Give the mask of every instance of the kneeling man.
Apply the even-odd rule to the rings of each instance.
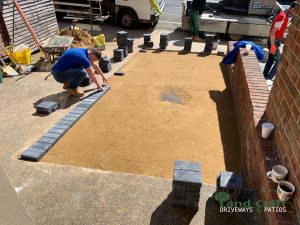
[[[99,60],[101,60],[101,51],[95,48],[88,49],[86,48],[73,48],[66,51],[59,59],[52,69],[52,73],[56,81],[64,84],[63,87],[70,95],[80,97],[84,96],[84,92],[78,88],[81,83],[88,75],[96,85],[98,90],[102,90],[102,86],[97,79],[95,75],[94,70],[99,74],[102,78],[103,83],[108,83],[102,71],[99,66]]]

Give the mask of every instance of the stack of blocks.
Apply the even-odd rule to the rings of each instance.
[[[132,53],[133,51],[133,49],[134,39],[132,39],[128,38],[127,41],[128,49],[128,53]]]
[[[106,73],[110,72],[112,68],[111,61],[111,59],[106,56],[103,56],[100,61],[99,64],[100,67],[103,72]]]
[[[184,51],[190,52],[192,48],[192,38],[185,38]]]
[[[90,85],[91,83],[92,85],[92,79],[88,76],[90,75],[86,75],[86,76],[83,80],[80,85],[80,87],[85,87]]]
[[[173,186],[173,206],[178,207],[189,208],[197,210],[199,206],[200,192],[202,184],[202,180],[201,165],[200,163],[176,160],[174,165]]]
[[[206,52],[211,53],[213,48],[213,43],[215,36],[215,34],[206,34],[205,37],[205,47],[204,52]]]
[[[154,44],[152,40],[151,42],[151,35],[149,34],[144,34],[144,47],[151,48],[153,48]]]
[[[218,177],[217,180],[217,191],[220,192],[225,192],[231,195],[231,199],[236,200],[238,199],[243,187],[242,182],[242,178],[240,174],[235,173],[226,171],[222,171]]]
[[[113,57],[114,61],[115,61],[119,62],[124,60],[124,49],[115,49],[114,52],[114,59]]]
[[[123,57],[127,57],[128,53],[128,33],[124,31],[120,31],[118,32],[117,33],[117,41],[118,49],[115,49],[114,52],[114,60],[117,61],[121,61],[125,58]]]
[[[159,45],[161,49],[166,49],[166,48],[168,45],[169,38],[169,34],[165,33],[164,33],[160,35],[160,43]]]
[[[42,114],[49,114],[55,111],[59,108],[59,104],[56,102],[44,101],[42,102],[36,106],[36,112]]]

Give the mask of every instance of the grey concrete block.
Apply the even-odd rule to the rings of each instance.
[[[187,208],[194,209],[194,210],[198,210],[199,208],[199,202],[188,202],[187,204]]]
[[[45,152],[40,152],[33,150],[29,148],[29,149],[23,152],[20,157],[23,160],[33,161],[35,162],[40,161],[40,159],[46,154],[46,150]]]
[[[72,126],[75,122],[76,121],[62,120],[64,119],[60,120],[57,124],[57,125],[61,125]]]
[[[187,198],[188,202],[193,202],[198,203],[200,199],[200,194],[198,193],[191,192],[187,192]]]
[[[125,59],[128,55],[128,46],[127,45],[125,46],[119,46],[118,49],[123,49],[124,51],[124,57]]]
[[[222,171],[220,174],[220,175],[217,180],[217,188],[224,188],[230,190],[235,190],[239,191],[243,189],[242,178],[240,174],[227,171]]]
[[[88,86],[92,84],[92,79],[87,75],[82,82],[81,81],[80,87],[84,87]]]
[[[185,208],[187,207],[188,203],[186,200],[183,200],[173,199],[173,205],[174,207]]]
[[[73,122],[78,120],[78,117],[75,117],[67,115],[61,119],[64,121],[68,121]]]
[[[66,131],[70,129],[71,125],[69,124],[61,124],[59,121],[58,124],[57,122],[53,128],[58,129],[65,130]]]
[[[77,105],[77,107],[79,107],[88,109],[93,105],[89,103],[84,103],[82,102]]]
[[[51,138],[58,139],[64,135],[62,134],[54,133],[50,132],[50,129],[48,132],[43,135],[43,137],[47,137]]]
[[[79,112],[83,114],[89,109],[85,107],[84,108],[77,105],[72,111]]]
[[[49,114],[55,111],[59,108],[59,104],[56,102],[44,101],[42,102],[36,106],[36,112],[38,113],[45,114]]]
[[[178,183],[191,183],[195,185],[196,186],[200,186],[201,188],[201,172],[196,171],[180,170],[174,170],[174,174],[173,179],[175,186]]]
[[[192,48],[192,38],[185,38],[184,49],[184,51],[186,51],[190,52]]]
[[[34,143],[31,147],[33,148],[40,149],[42,152],[43,150],[48,151],[52,146],[52,144],[40,142],[38,141]]]
[[[115,49],[114,52],[114,60],[117,61],[123,61],[124,59],[124,49]]]
[[[69,112],[67,115],[67,117],[73,118],[78,120],[79,119],[81,118],[82,114],[80,113],[73,113]]]
[[[154,46],[154,42],[153,41],[149,41],[144,45],[148,48],[153,48]]]
[[[57,141],[57,139],[49,137],[43,136],[37,141],[40,142],[50,144],[52,147]]]
[[[146,47],[147,43],[151,41],[151,34],[145,34],[143,35],[144,39],[144,44]]]
[[[187,161],[175,160],[174,167],[175,170],[185,170],[196,171],[201,172],[201,165],[200,163]]]
[[[172,195],[173,199],[180,200],[182,200],[187,201],[188,197],[188,193],[186,191],[182,191],[174,190],[173,191]]]
[[[62,134],[66,133],[67,130],[65,129],[63,129],[56,127],[56,125],[47,132],[52,133],[64,135]]]
[[[123,31],[119,31],[119,33],[118,31],[116,35],[117,37],[117,44],[120,45],[126,45],[127,43],[128,36],[128,32]]]

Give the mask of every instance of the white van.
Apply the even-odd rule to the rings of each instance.
[[[136,28],[139,23],[154,23],[158,22],[160,13],[164,10],[165,4],[162,0],[99,0],[54,0],[53,2],[58,19],[59,18],[67,15],[72,16],[86,18],[92,17],[94,18],[111,16],[117,24],[125,28]]]

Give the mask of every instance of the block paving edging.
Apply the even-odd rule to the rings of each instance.
[[[32,145],[28,148],[21,154],[20,159],[25,160],[32,161],[36,162],[41,160],[43,157],[62,137],[92,106],[99,100],[110,90],[110,86],[104,86],[103,91],[94,93],[87,97],[83,100],[73,109],[66,115],[61,119],[50,129],[40,138]]]

